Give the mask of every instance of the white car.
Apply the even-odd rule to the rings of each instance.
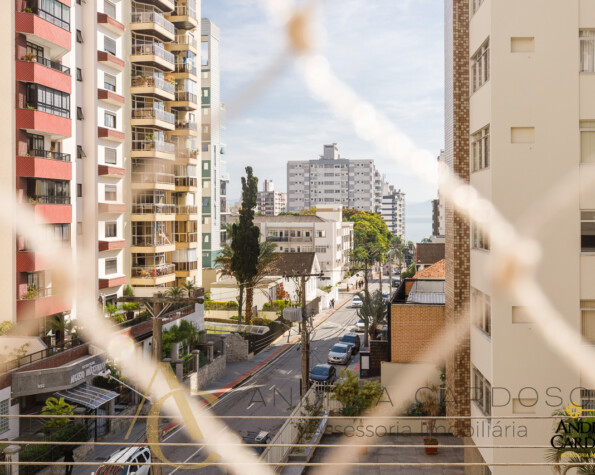
[[[363,304],[361,299],[359,296],[355,296],[352,300],[352,307],[355,308],[361,308]]]
[[[97,471],[92,473],[92,475],[105,475],[114,473],[118,473],[118,475],[148,475],[150,471],[151,453],[148,447],[134,446],[121,449],[113,454],[107,461],[109,463],[137,463],[137,465],[128,465],[119,467],[116,465],[102,465]],[[114,470],[117,466],[122,471],[115,472]]]
[[[365,323],[362,319],[358,319],[360,320],[356,323],[356,332],[365,332]]]

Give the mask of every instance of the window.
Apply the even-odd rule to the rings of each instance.
[[[70,182],[68,181],[32,178],[27,180],[27,196],[35,201],[39,204],[70,204]]]
[[[77,184],[77,197],[82,197],[82,184]]]
[[[111,2],[107,0],[104,0],[104,13],[112,18],[116,19],[116,6]]]
[[[114,185],[105,185],[105,201],[116,201],[117,197],[117,187]]]
[[[209,97],[209,90],[208,88],[204,88],[202,89],[203,97]]]
[[[76,31],[76,39],[77,43],[83,43],[83,40],[82,31],[78,29]]]
[[[484,43],[471,58],[472,86],[472,93],[477,90],[485,83],[489,80],[489,39],[484,42]]]
[[[488,335],[491,335],[491,302],[490,297],[477,289],[471,288],[471,309],[473,321],[478,328]]]
[[[41,46],[37,45],[33,43],[27,42],[26,52],[29,54],[33,54],[38,58],[44,58],[44,48]]]
[[[108,112],[105,112],[104,119],[104,123],[106,127],[112,128],[116,128],[116,115]]]
[[[490,129],[489,125],[471,135],[471,151],[472,155],[473,171],[476,171],[489,168],[490,164],[490,148],[489,143],[490,135]]]
[[[113,165],[117,164],[117,150],[112,148],[107,148],[106,146],[105,151],[105,156],[104,160],[106,164],[113,164]]]
[[[595,252],[595,211],[581,211],[581,252]]]
[[[113,258],[109,259],[105,259],[105,275],[108,275],[117,273],[117,258]]]
[[[480,230],[476,224],[472,224],[472,248],[476,249],[490,250],[489,242],[489,238]]]
[[[117,233],[117,223],[115,222],[106,222],[105,225],[105,237],[108,238],[112,238],[116,237]]]
[[[315,252],[318,253],[326,253],[327,251],[326,247],[324,246],[315,246]]]
[[[70,118],[70,94],[56,90],[48,87],[33,83],[27,83],[26,95],[27,105],[41,111],[67,118]]]
[[[37,0],[37,7],[35,13],[40,17],[70,32],[70,7],[56,0]]]
[[[5,399],[7,400],[0,401],[0,415],[8,415],[9,413],[9,399]],[[0,433],[3,432],[7,431],[9,428],[9,418],[5,417],[0,417]]]
[[[203,207],[209,207],[210,205],[210,198],[203,198]]]
[[[111,38],[107,36],[104,36],[104,51],[105,51],[115,56],[116,54],[116,41]]]
[[[209,234],[205,234],[204,237],[203,242],[205,243],[209,243]]]
[[[79,82],[83,80],[82,75],[82,69],[80,68],[76,68],[76,78]]]
[[[78,145],[77,146],[77,158],[81,159],[86,157],[86,154],[85,154],[83,149],[82,146]]]
[[[82,235],[83,233],[83,223],[81,222],[77,222],[77,235]]]
[[[117,83],[116,81],[116,77],[112,75],[105,73],[104,74],[104,89],[109,90],[115,92]]]
[[[483,2],[485,0],[470,0],[471,8],[471,13],[472,15],[476,13]]]
[[[595,30],[580,30],[579,36],[580,46],[580,72],[595,72]]]
[[[491,415],[491,385],[477,368],[473,367],[472,374],[473,377],[472,398],[471,398],[485,415]]]
[[[77,107],[77,120],[83,120],[84,118],[82,107]]]

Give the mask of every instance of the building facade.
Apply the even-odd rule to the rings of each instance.
[[[405,205],[405,193],[394,188],[394,186],[384,182],[382,196],[381,215],[391,233],[396,236],[400,236],[402,243],[406,242],[406,228]]]
[[[264,180],[263,191],[257,193],[257,212],[263,215],[276,216],[280,213],[285,212],[287,203],[287,193],[277,192],[274,189],[274,184],[272,180]]]
[[[529,218],[526,211],[532,209],[531,219],[544,219],[548,231],[530,234],[540,247],[542,256],[533,278],[576,336],[571,347],[594,343],[594,314],[589,308],[595,293],[592,285],[595,268],[592,243],[592,219],[595,202],[591,187],[580,187],[592,178],[595,77],[595,11],[591,3],[583,0],[537,2],[446,0],[446,163],[463,181],[471,184],[511,223],[518,224]],[[469,335],[461,337],[447,366],[447,384],[457,402],[447,404],[448,415],[469,415],[475,417],[501,417],[548,416],[573,402],[587,405],[593,388],[581,376],[581,369],[567,362],[539,332],[539,321],[533,321],[524,310],[533,303],[502,296],[486,269],[492,269],[501,258],[499,246],[446,205],[446,322],[451,325],[461,321],[469,327]],[[517,420],[527,427],[527,436],[521,439],[510,431],[502,436],[476,429],[469,439],[476,448],[469,450],[465,461],[494,463],[541,462],[546,459],[545,449],[493,449],[501,445],[526,445],[549,446],[555,420]],[[543,473],[543,467],[493,467],[490,473]],[[566,187],[558,196],[564,203],[552,210],[545,202],[562,179]],[[547,399],[553,387],[561,399]],[[562,282],[553,275],[564,275]]]
[[[343,158],[339,155],[337,143],[335,143],[323,146],[323,153],[318,160],[292,161],[287,162],[287,211],[294,212],[312,207],[324,206],[339,204],[346,208],[372,212],[380,212],[382,196],[382,179],[375,167],[374,160],[352,160]]]

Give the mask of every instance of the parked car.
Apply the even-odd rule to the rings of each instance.
[[[326,364],[318,364],[312,368],[309,378],[310,382],[324,385],[329,386],[335,382],[336,378],[336,369],[332,365]]]
[[[385,302],[387,302],[389,298],[389,294],[387,293],[383,293],[382,295],[384,303]]]
[[[352,346],[352,354],[354,355],[358,353],[360,349],[361,343],[359,335],[358,335],[354,333],[344,334],[343,336],[340,342],[340,343],[344,343],[351,344]]]
[[[365,322],[362,320],[364,319],[359,319],[357,323],[356,324],[356,331],[359,332],[365,332]]]
[[[247,436],[243,437],[244,442],[249,445],[256,444],[270,444],[271,438],[269,432],[263,431],[257,432],[259,433],[253,432],[248,432]],[[251,448],[259,455],[263,452],[266,447],[260,446],[256,446]]]
[[[398,288],[400,284],[400,280],[396,279],[395,278],[392,282],[392,286],[396,288],[397,286]]]
[[[111,455],[107,462],[111,464],[114,463],[138,463],[138,465],[128,465],[119,467],[116,465],[102,465],[96,472],[92,472],[92,475],[105,475],[114,473],[118,473],[118,475],[148,475],[150,471],[151,455],[150,451],[148,447],[134,446],[131,447],[123,448]],[[118,472],[114,471],[115,467],[122,469]]]
[[[358,296],[354,296],[352,300],[352,308],[361,308],[363,304],[363,303],[360,297]]]
[[[352,356],[352,351],[351,347],[352,345],[344,343],[338,343],[333,346],[329,352],[327,360],[329,364],[343,364],[347,365],[350,361]]]

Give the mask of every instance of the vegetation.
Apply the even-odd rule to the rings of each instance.
[[[239,304],[234,300],[226,301],[219,301],[205,300],[205,310],[224,310],[237,309]]]
[[[376,335],[376,330],[377,324],[385,319],[387,310],[387,306],[383,299],[382,292],[379,290],[371,294],[366,289],[362,292],[359,292],[358,295],[362,301],[362,306],[357,309],[357,315],[364,321],[366,328],[364,336],[364,347],[368,347],[368,335],[370,339],[374,339]]]
[[[128,284],[124,287],[123,292],[123,296],[126,297],[132,297],[133,295],[133,288]]]
[[[321,287],[321,290],[327,293],[328,293],[332,290],[333,286],[329,284],[329,285]]]
[[[164,330],[162,338],[162,357],[165,358],[169,357],[173,346],[176,343],[182,343],[184,347],[188,348],[189,350],[193,349],[195,345],[200,340],[200,332],[193,324],[183,319],[179,326],[177,325],[172,326],[169,330]]]
[[[310,442],[321,422],[321,419],[315,419],[308,418],[304,419],[298,419],[295,423],[298,435],[297,444],[304,444]],[[312,417],[322,416],[322,409],[320,405],[321,404],[311,403],[307,398],[305,404],[302,408],[302,415]],[[303,446],[301,447],[297,447],[292,450],[293,453],[301,453],[307,448]]]
[[[434,433],[437,421],[435,418],[444,414],[444,404],[441,403],[440,399],[438,386],[434,384],[426,383],[425,387],[417,393],[417,407],[420,416],[427,416],[428,439],[423,440],[427,443],[436,445],[437,441],[434,437]]]
[[[50,396],[46,400],[41,412],[42,415],[50,415],[69,416],[74,414],[74,405],[66,403],[63,397],[57,399],[56,397]],[[61,428],[67,425],[71,420],[68,418],[49,418],[45,425],[48,429]]]
[[[342,369],[340,373],[340,380],[334,383],[332,390],[333,397],[344,405],[343,415],[348,416],[357,416],[377,403],[382,396],[383,390],[379,381],[367,381],[363,384],[361,384],[356,372],[346,369]]]
[[[66,335],[76,330],[71,320],[66,320],[65,315],[61,315],[50,322],[50,328],[56,336],[56,343],[59,344],[63,343]]]
[[[412,263],[410,267],[405,271],[401,273],[401,279],[410,278],[414,276],[416,272],[416,267],[415,263]]]
[[[5,321],[0,322],[0,336],[4,336],[10,333],[13,328],[17,325],[7,320]]]
[[[285,308],[291,305],[291,301],[287,299],[283,299],[285,300],[274,300],[271,306],[271,303],[267,302],[263,304],[263,310],[266,311],[270,310],[282,312]]]
[[[255,317],[252,320],[252,325],[267,326],[271,324],[274,321],[263,317]]]

